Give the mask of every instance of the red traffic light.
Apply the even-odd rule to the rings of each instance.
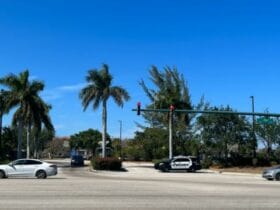
[[[137,115],[140,115],[141,113],[141,102],[138,102],[137,105]]]

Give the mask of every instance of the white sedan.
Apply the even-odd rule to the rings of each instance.
[[[45,162],[35,159],[19,159],[12,162],[7,165],[0,165],[0,178],[17,177],[35,177],[43,179],[47,177],[48,176],[52,176],[57,174],[57,167],[56,165]]]

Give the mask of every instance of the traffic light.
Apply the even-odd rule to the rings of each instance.
[[[175,109],[174,105],[171,104],[170,106],[170,110],[172,113]]]
[[[140,115],[141,113],[140,114],[141,110],[141,103],[139,101],[137,104],[137,115]]]

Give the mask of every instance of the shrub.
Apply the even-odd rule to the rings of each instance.
[[[273,166],[275,166],[279,164],[275,161],[270,161],[270,165]]]
[[[206,168],[208,168],[213,164],[211,159],[207,158],[201,161],[201,163],[202,168],[208,169]]]
[[[112,170],[117,171],[122,169],[122,161],[117,158],[111,157],[100,158],[98,157],[93,157],[91,161],[92,167],[96,170]]]

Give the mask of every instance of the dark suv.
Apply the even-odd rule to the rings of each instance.
[[[173,170],[179,170],[190,171],[194,172],[201,169],[201,165],[198,162],[196,157],[186,156],[176,156],[171,159],[167,159],[162,161],[155,164],[155,168],[160,170],[163,172],[165,172]]]
[[[82,155],[73,155],[71,158],[71,166],[84,166],[84,159]]]

